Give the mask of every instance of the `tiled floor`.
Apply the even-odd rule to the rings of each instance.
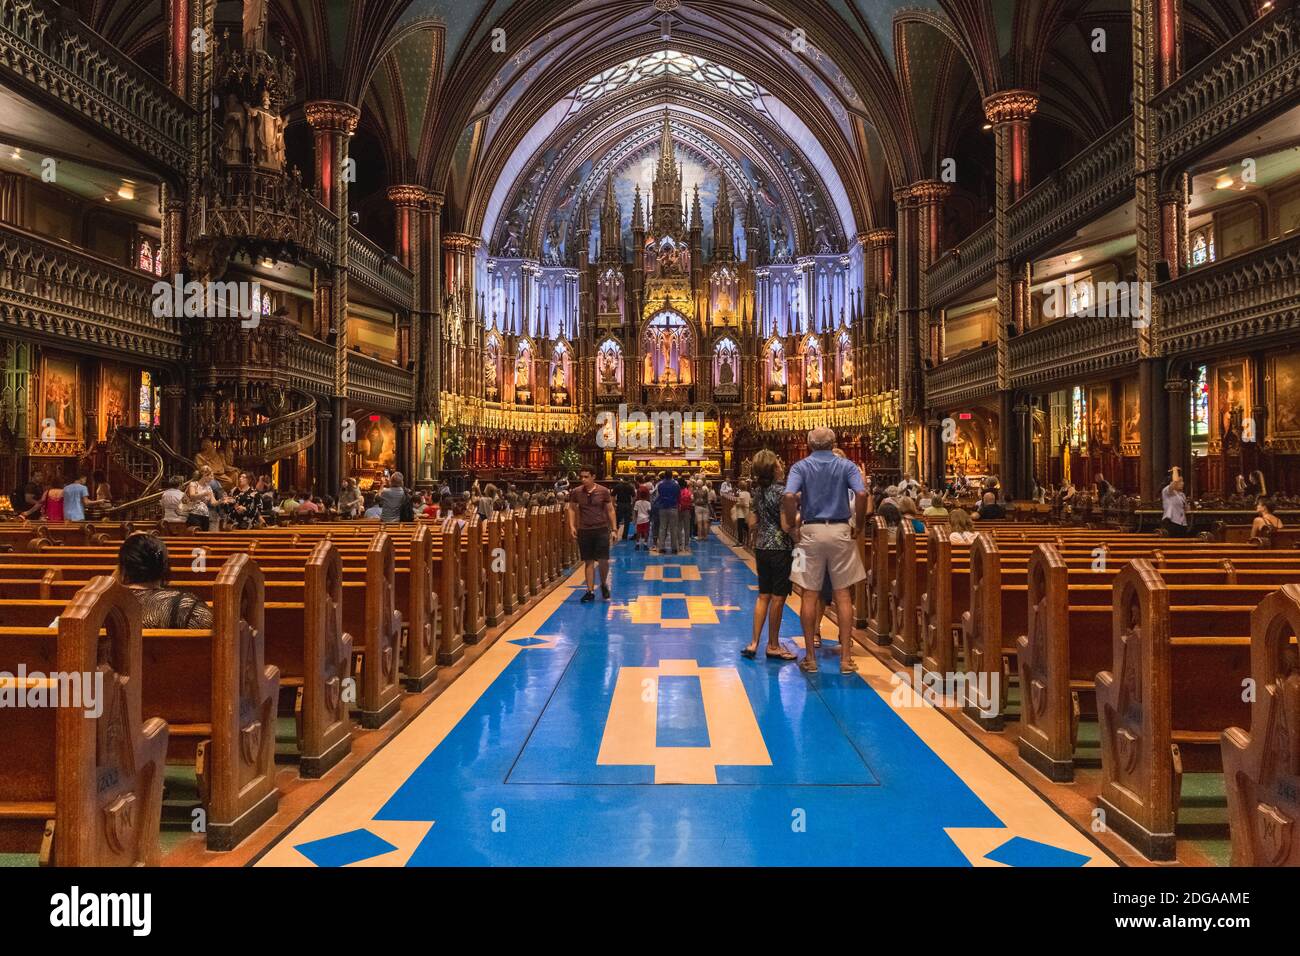
[[[615,549],[613,600],[581,605],[580,574],[539,604],[421,714],[265,854],[258,865],[1106,865],[1111,861],[1086,837],[870,656],[859,655],[860,674],[840,676],[835,643],[825,643],[822,672],[806,677],[794,664],[742,659],[757,590],[751,568],[715,537],[685,556],[647,555],[624,543]],[[788,608],[782,634],[802,654],[795,611]]]

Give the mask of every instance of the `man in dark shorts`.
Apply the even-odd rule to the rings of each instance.
[[[578,545],[580,557],[584,563],[586,592],[580,602],[589,603],[594,600],[594,586],[595,566],[598,562],[602,596],[606,600],[610,599],[609,576],[609,553],[611,544],[617,533],[617,523],[613,498],[608,489],[596,483],[593,469],[585,467],[580,470],[581,484],[569,492],[569,528]]]
[[[615,502],[617,526],[617,540],[626,540],[628,529],[632,522],[633,501],[637,490],[627,478],[621,478],[612,490],[612,494]]]

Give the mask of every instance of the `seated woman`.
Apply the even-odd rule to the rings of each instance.
[[[909,521],[915,534],[925,534],[925,523],[919,516],[919,510],[916,501],[909,496],[904,495],[898,502],[898,509],[902,517]]]
[[[951,529],[949,537],[950,542],[956,544],[969,544],[974,540],[975,535],[973,522],[969,512],[960,507],[955,507],[949,511],[949,525]]]
[[[1256,538],[1275,530],[1280,530],[1283,526],[1283,522],[1274,512],[1274,507],[1271,502],[1261,497],[1256,504],[1256,518],[1252,521],[1251,537]]]
[[[127,537],[119,549],[118,565],[120,578],[139,600],[142,610],[142,627],[147,628],[170,629],[206,629],[212,627],[213,615],[206,603],[191,593],[167,587],[169,572],[169,559],[167,547],[163,540],[141,532],[136,532]]]

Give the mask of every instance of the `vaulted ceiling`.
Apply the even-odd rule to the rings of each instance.
[[[817,227],[808,210],[808,193],[841,238],[890,220],[894,188],[936,175],[945,157],[958,161],[956,216],[974,224],[991,204],[992,137],[983,129],[982,98],[1001,89],[1035,88],[1042,98],[1031,136],[1031,169],[1041,176],[1128,115],[1132,65],[1130,0],[513,0],[271,0],[271,36],[297,55],[299,96],[289,119],[301,125],[301,103],[320,98],[347,100],[363,109],[354,154],[372,162],[357,191],[379,197],[389,183],[415,182],[445,192],[450,224],[490,236],[527,179],[548,156],[556,161],[533,207],[545,213],[546,196],[562,198],[580,168],[609,172],[609,155],[633,156],[665,106],[671,110],[674,139],[741,190],[755,181],[738,169],[742,158],[769,179],[806,245]],[[165,0],[72,0],[64,5],[148,68],[161,73]],[[1241,30],[1260,12],[1261,0],[1183,0],[1188,66]],[[666,51],[703,66],[699,70],[628,69]],[[242,4],[236,0],[216,2],[217,28],[237,32]],[[290,142],[301,154],[308,140],[300,128]],[[808,182],[791,186],[791,164]]]

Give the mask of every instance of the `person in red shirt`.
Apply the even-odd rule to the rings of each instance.
[[[678,544],[677,550],[681,553],[690,554],[694,525],[694,492],[691,483],[683,480],[678,503],[678,520],[677,524]]]
[[[607,488],[596,483],[593,468],[584,468],[580,470],[581,484],[569,492],[569,527],[571,535],[577,540],[580,557],[584,563],[586,592],[580,602],[589,603],[594,600],[595,571],[598,564],[602,596],[606,601],[610,598],[609,575],[609,550],[617,535],[617,523],[613,497]]]

